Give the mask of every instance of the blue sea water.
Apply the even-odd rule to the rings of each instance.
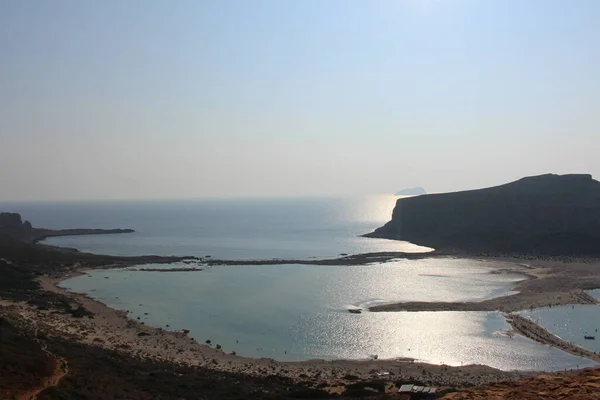
[[[137,272],[130,269],[89,271],[86,275],[62,282],[63,286],[87,294],[113,307],[127,310],[152,326],[191,330],[191,335],[201,342],[209,339],[240,355],[290,360],[351,358],[361,359],[376,353],[380,358],[410,357],[429,362],[453,365],[480,363],[503,369],[556,370],[594,365],[589,361],[520,337],[511,339],[502,332],[510,328],[499,313],[456,312],[372,313],[350,314],[346,309],[396,301],[469,301],[508,294],[521,275],[490,272],[509,267],[505,264],[455,259],[398,260],[398,261],[361,266],[270,265],[212,267],[200,272]],[[211,255],[216,258],[247,259],[334,257],[342,253],[351,254],[386,251],[429,251],[412,243],[362,238],[357,235],[371,231],[389,220],[396,196],[380,196],[367,198],[207,200],[170,201],[81,202],[0,204],[1,210],[19,212],[36,226],[51,228],[134,228],[133,234],[52,238],[46,243],[98,253],[121,255]]]
[[[241,259],[334,257],[342,253],[353,254],[384,251],[420,252],[428,249],[404,242],[358,237],[389,221],[397,196],[382,195],[359,198],[209,199],[203,200],[153,201],[118,201],[0,204],[1,210],[19,212],[36,226],[55,229],[74,228],[132,228],[137,232],[116,237],[107,235],[52,238],[46,244],[77,248],[83,251],[116,255],[142,255],[147,254],[191,256],[209,255],[220,258]]]

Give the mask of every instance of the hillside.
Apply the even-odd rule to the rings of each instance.
[[[366,236],[371,237],[405,240],[440,250],[456,250],[470,252],[515,253],[545,255],[600,255],[600,182],[593,179],[591,175],[558,175],[549,174],[525,178],[500,186],[483,189],[451,193],[425,195],[397,200],[391,221]]]
[[[471,388],[466,388],[442,398],[448,400],[487,400],[492,399],[515,400],[561,399],[578,400],[600,400],[600,369],[592,369],[582,371],[571,376],[543,375],[525,380],[514,382],[508,382],[494,383],[489,385]]]

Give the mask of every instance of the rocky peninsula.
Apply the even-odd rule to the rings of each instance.
[[[0,235],[10,238],[16,239],[23,242],[27,242],[36,243],[51,237],[90,235],[113,234],[118,234],[131,233],[136,232],[132,229],[59,229],[61,230],[38,228],[34,228],[29,221],[23,221],[21,215],[17,213],[0,213]]]
[[[548,174],[524,178],[504,185],[483,189],[441,194],[431,194],[399,199],[394,209],[391,221],[365,236],[408,241],[440,250],[477,254],[483,252],[529,254],[535,256],[600,256],[600,182],[593,179],[591,175],[558,175]]]

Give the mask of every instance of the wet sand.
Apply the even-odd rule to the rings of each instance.
[[[368,310],[375,312],[404,311],[489,311],[512,312],[550,306],[574,304],[597,304],[598,300],[587,294],[583,290],[600,288],[600,261],[594,260],[587,262],[572,262],[537,260],[525,263],[517,259],[493,258],[482,261],[496,261],[517,263],[514,268],[503,271],[524,274],[529,278],[517,283],[513,290],[520,293],[478,302],[405,302],[381,305],[372,307]]]

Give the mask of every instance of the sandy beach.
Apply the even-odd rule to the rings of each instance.
[[[113,309],[84,295],[70,292],[57,286],[60,281],[85,273],[85,269],[76,269],[63,276],[41,276],[39,281],[43,290],[63,295],[93,313],[94,318],[77,318],[71,315],[41,310],[22,302],[3,301],[0,305],[0,312],[18,319],[29,329],[38,329],[48,335],[54,335],[87,345],[125,353],[143,359],[163,360],[183,365],[201,366],[220,371],[239,372],[253,376],[262,376],[269,374],[284,376],[299,381],[306,380],[324,382],[330,391],[336,391],[339,383],[348,383],[355,379],[381,379],[393,382],[400,380],[415,380],[426,381],[441,387],[480,385],[495,382],[521,379],[535,374],[530,372],[507,372],[481,365],[473,365],[458,367],[420,363],[410,359],[374,360],[314,360],[298,362],[282,362],[267,358],[253,359],[226,353],[216,348],[216,343],[200,344],[183,332],[151,327],[127,317],[126,311]],[[518,283],[515,288],[520,294],[474,303],[403,303],[391,305],[393,312],[404,308],[412,311],[427,310],[497,310],[507,312],[555,304],[590,303],[589,296],[582,294],[581,290],[572,290],[568,292],[552,291],[556,286],[557,278],[564,282],[565,277],[581,274],[582,269],[595,277],[594,270],[598,265],[594,263],[569,264],[564,273],[565,265],[531,262],[515,264],[514,272],[526,273],[529,278]],[[375,311],[388,311],[389,305],[377,307]],[[563,286],[573,288],[572,282],[568,282]],[[512,263],[517,260],[494,260]],[[517,329],[517,333],[533,337]],[[552,290],[549,292],[537,291],[544,289]]]
[[[253,359],[226,353],[212,345],[200,344],[183,332],[172,331],[151,327],[127,317],[127,312],[113,309],[84,295],[70,292],[57,286],[58,282],[86,272],[82,268],[63,277],[40,277],[39,281],[43,290],[62,294],[93,313],[95,318],[76,318],[67,314],[60,314],[37,309],[23,302],[18,303],[5,301],[1,304],[0,312],[19,318],[28,329],[38,329],[49,335],[54,335],[88,345],[126,353],[136,357],[167,361],[185,365],[202,366],[221,371],[240,372],[251,375],[261,376],[272,374],[289,377],[295,380],[319,381],[331,385],[329,391],[335,391],[338,383],[356,380],[381,379],[393,382],[403,379],[425,381],[441,386],[481,385],[485,383],[519,379],[533,375],[528,372],[506,372],[482,365],[473,365],[458,367],[420,363],[410,359],[372,360],[313,360],[297,362],[282,362],[267,358]]]
[[[369,310],[375,312],[404,311],[491,311],[510,312],[552,306],[572,304],[595,304],[599,302],[584,292],[583,290],[600,288],[600,261],[596,260],[576,261],[529,260],[525,263],[522,259],[506,258],[489,258],[480,261],[495,261],[514,264],[514,268],[498,270],[494,273],[509,272],[524,274],[528,278],[517,283],[512,290],[518,292],[517,294],[495,298],[478,302],[405,302],[373,306]]]

